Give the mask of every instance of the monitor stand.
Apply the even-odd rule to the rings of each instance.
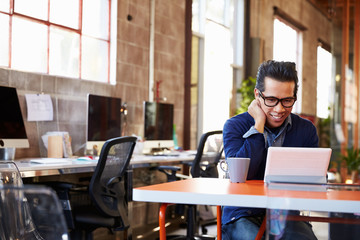
[[[14,160],[15,156],[15,154],[16,148],[0,148],[0,160]]]

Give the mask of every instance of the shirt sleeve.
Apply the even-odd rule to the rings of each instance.
[[[243,136],[243,138],[247,138],[252,135],[255,134],[261,133],[254,127],[256,126],[252,126]]]
[[[246,118],[246,116],[238,116],[228,120],[225,124],[223,130],[224,149],[226,157],[245,157],[250,158],[250,164],[248,174],[248,179],[258,179],[262,180],[265,168],[266,156],[265,142],[264,135],[256,130],[253,126],[254,122]]]

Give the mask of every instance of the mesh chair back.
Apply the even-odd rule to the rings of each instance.
[[[214,131],[205,133],[202,135],[197,149],[197,153],[192,163],[191,170],[191,174],[193,178],[202,177],[211,177],[215,178],[219,176],[218,175],[217,166],[223,152],[223,141],[222,130]]]
[[[120,137],[106,141],[102,148],[97,166],[90,182],[89,191],[91,197],[96,207],[104,216],[125,218],[127,215],[126,176],[126,171],[128,168],[137,139],[136,137]]]

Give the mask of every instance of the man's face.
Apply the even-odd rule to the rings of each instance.
[[[272,107],[265,106],[264,99],[260,95],[259,90],[256,89],[256,97],[260,100],[262,109],[266,115],[266,126],[270,128],[275,128],[281,126],[285,120],[290,114],[292,110],[292,107],[288,108],[283,107],[283,106],[279,100],[278,104]],[[295,82],[291,81],[292,82],[281,82],[271,78],[265,77],[264,81],[265,85],[265,90],[262,94],[264,98],[270,97],[274,97],[280,99],[294,97]]]

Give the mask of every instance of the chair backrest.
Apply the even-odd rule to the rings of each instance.
[[[55,192],[51,189],[40,185],[34,186],[30,185],[18,186],[8,184],[0,186],[0,239],[13,239],[36,240],[50,239],[59,240],[64,240],[68,238],[67,228],[61,205]]]
[[[21,186],[24,184],[23,183],[20,172],[17,167],[14,161],[0,161],[0,185],[10,185]]]
[[[19,171],[14,161],[0,161],[0,239],[16,239],[37,240],[50,239],[59,240],[68,239],[66,222],[63,213],[62,207],[56,194],[52,189],[42,186],[24,185]]]
[[[115,217],[120,217],[124,228],[128,227],[127,214],[127,185],[126,172],[128,168],[137,139],[136,137],[130,137],[122,137],[111,139],[105,142],[102,148],[97,166],[90,182],[89,191],[90,196],[95,206],[104,216]]]
[[[195,158],[192,162],[191,167],[191,174],[193,178],[202,177],[214,177],[214,178],[218,177],[217,165],[222,155],[223,151],[223,138],[221,129],[220,130],[204,133],[201,137],[197,150]]]

